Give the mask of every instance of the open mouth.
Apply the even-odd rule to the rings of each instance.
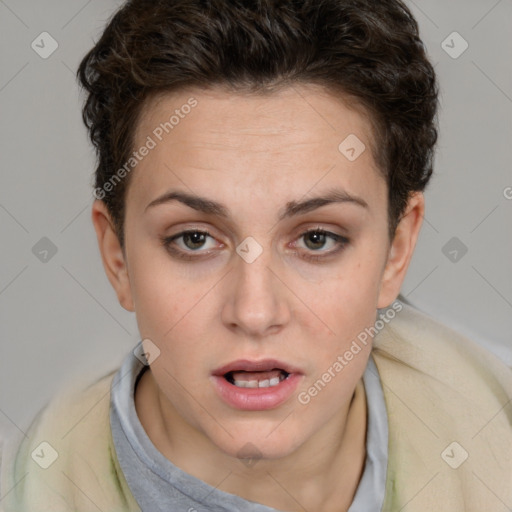
[[[266,371],[230,371],[224,374],[224,378],[232,385],[242,388],[262,388],[275,387],[281,382],[289,377],[290,374],[283,369],[276,368]]]
[[[261,411],[276,408],[291,398],[300,382],[304,377],[303,371],[299,368],[277,359],[252,360],[246,359],[239,359],[212,371],[212,383],[219,396],[230,406],[238,410],[255,411]]]

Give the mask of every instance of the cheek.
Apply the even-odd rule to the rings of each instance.
[[[154,331],[153,335],[161,336],[177,322],[190,313],[197,315],[197,311],[207,307],[207,303],[203,300],[208,291],[215,285],[219,278],[218,272],[209,265],[196,265],[185,263],[179,263],[173,260],[156,236],[149,235],[140,228],[134,232],[128,256],[131,291],[135,304],[136,313],[140,328],[145,331],[150,330]]]
[[[162,341],[167,332],[173,327],[180,315],[181,310],[179,297],[183,295],[177,290],[172,288],[171,283],[167,284],[165,278],[159,279],[157,275],[153,274],[145,278],[143,273],[134,275],[134,292],[136,304],[136,316],[141,336]],[[183,304],[184,297],[180,303]]]
[[[209,280],[184,278],[168,261],[161,262],[149,253],[145,255],[140,255],[133,261],[131,280],[136,306],[136,317],[141,339],[148,338],[159,347],[165,368],[173,375],[199,375],[205,364],[205,346],[211,347],[211,330],[217,314],[212,300],[214,293],[208,293],[213,285]],[[195,373],[189,373],[191,368],[195,369]]]
[[[372,345],[349,343],[339,350],[332,354],[326,363],[318,366],[318,373],[308,380],[300,390],[297,397],[298,409],[301,415],[301,422],[305,428],[317,429],[319,425],[325,424],[350,401],[354,388],[364,372]]]
[[[146,255],[142,253],[132,259],[130,280],[134,299],[137,321],[141,336],[165,342],[166,339],[173,336],[175,331],[181,329],[183,323],[187,323],[187,315],[193,313],[197,316],[197,310],[204,306],[201,301],[203,287],[180,277],[179,272],[171,271],[168,261],[161,261],[161,256],[155,257],[154,253],[147,251]]]
[[[335,336],[341,343],[358,334],[358,332],[374,322],[376,312],[381,273],[381,261],[376,257],[362,256],[354,253],[346,265],[340,265],[325,277],[311,285],[311,283],[302,283],[303,290],[302,295],[307,298],[306,302],[311,308],[314,315],[305,315],[304,319],[312,329],[320,318],[327,327],[325,332],[329,335]]]

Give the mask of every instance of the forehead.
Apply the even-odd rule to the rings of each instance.
[[[292,135],[299,143],[301,139],[324,138],[329,131],[336,141],[347,129],[351,129],[369,142],[373,142],[370,118],[356,99],[345,95],[331,93],[324,88],[313,84],[297,84],[274,91],[258,92],[230,91],[219,86],[208,89],[191,88],[175,92],[159,94],[147,100],[142,110],[136,132],[136,139],[140,139],[153,132],[162,123],[171,121],[174,138],[186,138],[193,130],[195,135],[222,139],[224,135],[232,138],[237,135],[239,140],[243,141],[246,135],[262,135],[266,137],[272,135],[277,145],[288,135]],[[189,108],[192,98],[197,102],[197,107]],[[188,122],[181,123],[186,117]]]
[[[365,112],[345,97],[335,96],[319,86],[298,85],[265,94],[233,92],[221,88],[184,90],[160,95],[146,102],[137,127],[134,147],[138,148],[151,139],[153,148],[137,165],[130,188],[145,201],[174,183],[201,193],[229,187],[252,187],[255,192],[265,186],[267,191],[295,187],[304,194],[318,180],[332,185],[341,177],[345,188],[360,193],[366,184],[368,196],[373,194],[371,184],[378,184],[382,177],[375,164],[372,150],[375,144],[371,123]],[[356,160],[347,159],[346,145],[354,147],[357,152],[366,147]]]

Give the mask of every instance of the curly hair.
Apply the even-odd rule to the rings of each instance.
[[[434,148],[437,138],[438,85],[435,73],[419,35],[418,25],[408,8],[398,0],[129,0],[113,15],[99,40],[83,59],[76,74],[87,94],[82,114],[97,155],[95,188],[110,191],[102,196],[112,218],[120,244],[124,248],[123,226],[126,194],[130,176],[113,187],[104,187],[132,153],[137,124],[147,100],[157,94],[192,87],[222,86],[234,91],[260,92],[301,83],[320,85],[336,94],[355,99],[369,114],[375,133],[374,158],[388,185],[388,214],[389,234],[392,239],[411,192],[423,190],[431,177]]]

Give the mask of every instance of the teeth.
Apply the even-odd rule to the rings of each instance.
[[[252,380],[250,381],[234,381],[235,385],[239,386],[237,387],[252,388],[258,388],[258,381],[256,380]]]
[[[278,376],[273,378],[260,381],[255,380],[247,381],[240,381],[234,380],[234,384],[238,387],[247,388],[265,388],[277,386],[282,380]]]

